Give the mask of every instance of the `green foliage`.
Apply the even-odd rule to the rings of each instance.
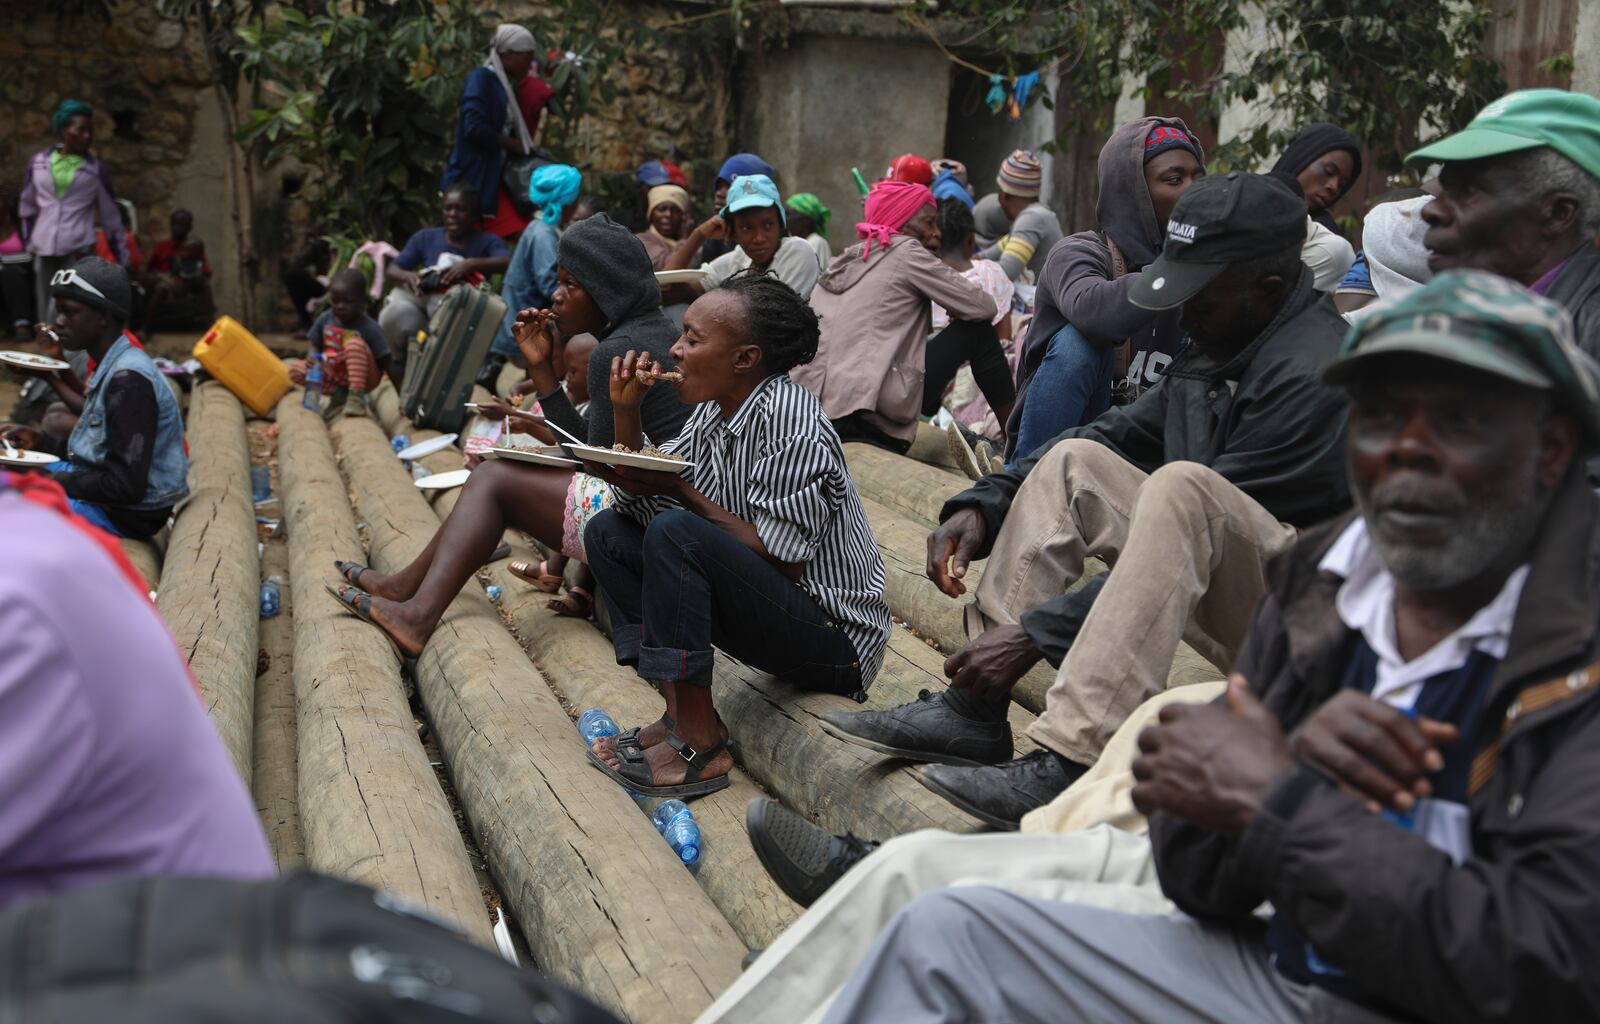
[[[485,58],[497,15],[473,0],[360,0],[353,11],[342,7],[337,15],[280,7],[263,23],[237,25],[233,51],[244,72],[267,86],[269,101],[252,110],[241,130],[242,137],[263,147],[267,161],[290,155],[314,169],[309,194],[323,229],[337,235],[401,239],[417,228],[435,222],[438,183],[452,146],[457,100],[467,74]],[[553,16],[528,26],[541,47],[540,66],[556,92],[546,109],[541,144],[558,152],[594,101],[610,102],[615,91],[603,73],[649,31],[637,23],[601,33],[610,5],[593,0],[553,0]]]
[[[1325,120],[1340,124],[1371,147],[1380,167],[1397,171],[1405,154],[1429,136],[1455,130],[1504,89],[1496,63],[1483,53],[1483,38],[1497,16],[1488,0],[1419,0],[1401,5],[1388,0],[1267,0],[1248,6],[1244,0],[1082,0],[1067,5],[1053,0],[917,0],[919,7],[972,27],[962,49],[995,55],[1009,75],[1057,64],[1062,75],[1056,102],[1070,101],[1067,131],[1105,132],[1125,74],[1143,81],[1148,110],[1156,112],[1178,105],[1195,108],[1213,125],[1233,102],[1251,103],[1256,126],[1211,154],[1216,168],[1253,165],[1282,146],[1305,122]],[[1232,51],[1225,69],[1221,46],[1229,31],[1247,29],[1247,11],[1260,31],[1235,33],[1249,43]]]
[[[262,24],[236,26],[234,52],[244,73],[260,80],[272,101],[249,112],[240,136],[263,146],[267,161],[291,155],[314,169],[310,196],[322,222],[329,231],[376,237],[400,236],[433,221],[439,174],[450,150],[455,98],[468,71],[482,60],[491,31],[489,19],[467,0],[400,0],[394,4],[372,3],[355,13],[334,15],[281,8]]]

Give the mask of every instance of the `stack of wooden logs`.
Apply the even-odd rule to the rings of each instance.
[[[842,697],[810,694],[719,655],[714,696],[735,743],[739,765],[727,790],[692,803],[705,842],[698,872],[686,871],[652,826],[644,807],[588,763],[572,717],[585,707],[603,707],[624,724],[652,722],[663,709],[657,693],[615,662],[609,642],[591,622],[554,616],[543,593],[512,577],[502,558],[481,575],[503,591],[498,607],[470,580],[414,664],[411,677],[470,832],[539,968],[634,1022],[690,1021],[736,977],[745,951],[768,945],[799,912],[763,871],[743,833],[745,806],[768,794],[829,829],[880,839],[915,829],[976,830],[978,823],[919,784],[908,765],[837,740],[820,728],[822,713],[863,708]],[[458,491],[426,499],[391,448],[389,436],[404,433],[414,444],[436,435],[405,420],[392,387],[375,394],[374,418],[345,418],[328,427],[291,392],[277,408],[282,496],[295,609],[293,655],[299,806],[307,866],[378,886],[459,925],[476,941],[489,943],[490,920],[454,816],[417,733],[400,658],[381,632],[350,616],[321,591],[341,582],[333,563],[343,558],[393,572],[417,557],[454,505]],[[194,496],[179,513],[161,563],[156,547],[134,545],[129,554],[158,588],[160,607],[193,667],[208,707],[243,776],[249,780],[252,694],[255,676],[258,575],[243,409],[217,385],[196,389],[189,420]],[[851,444],[846,451],[889,571],[888,598],[898,620],[884,667],[863,707],[888,708],[945,686],[943,658],[963,643],[961,604],[938,593],[923,575],[925,539],[944,499],[966,485],[951,469]],[[1046,668],[1024,682],[1010,716],[1019,753],[1032,748],[1025,735],[1051,678]],[[1175,667],[1174,680],[1217,673],[1188,651]],[[432,471],[460,468],[461,451],[453,446],[420,461]],[[516,557],[541,558],[521,535],[508,533]],[[930,459],[943,449],[930,440],[921,446]]]

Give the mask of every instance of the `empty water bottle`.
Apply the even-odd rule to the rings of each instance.
[[[310,410],[320,412],[321,407],[320,403],[323,377],[322,359],[314,357],[307,360],[305,374],[305,389],[303,397],[303,406]]]
[[[253,466],[251,469],[252,497],[254,504],[260,504],[265,503],[271,499],[270,466]]]
[[[578,719],[577,728],[586,745],[592,746],[596,739],[605,736],[616,736],[621,730],[607,712],[596,708],[592,708],[583,712]]]
[[[652,815],[652,822],[685,866],[692,869],[697,866],[701,845],[701,835],[692,813],[683,801],[674,799],[665,801],[658,806]]]
[[[272,576],[266,581],[262,583],[260,593],[260,618],[267,619],[274,617],[279,613],[281,605],[280,582],[277,576]]]
[[[397,454],[409,447],[410,443],[408,436],[404,434],[396,434],[391,440],[391,446],[394,452]]]

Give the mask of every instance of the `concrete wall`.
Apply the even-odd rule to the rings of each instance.
[[[927,42],[808,34],[792,36],[788,46],[751,54],[741,71],[739,147],[760,154],[778,170],[782,192],[811,191],[834,211],[832,233],[836,249],[855,240],[850,226],[859,218],[860,204],[849,171],[856,166],[870,184],[895,156],[908,152],[936,156],[944,152],[950,63]]]

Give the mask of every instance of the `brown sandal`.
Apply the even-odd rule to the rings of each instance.
[[[507,568],[511,574],[545,593],[554,594],[559,593],[563,577],[548,573],[548,560],[541,560],[536,568],[530,562],[515,560],[508,563]]]

